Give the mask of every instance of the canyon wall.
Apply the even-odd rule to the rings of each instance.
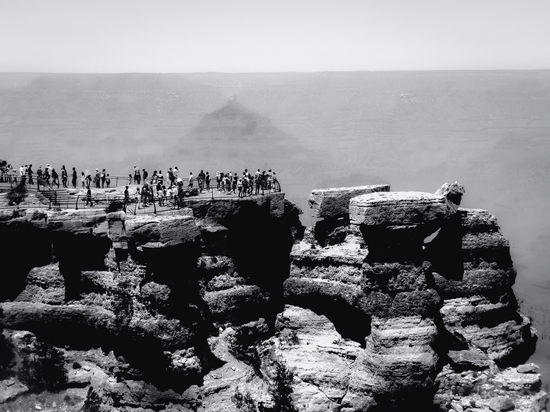
[[[36,394],[49,393],[42,403],[55,402],[68,410],[181,411],[253,410],[348,411],[403,410],[412,406],[426,410],[545,410],[546,399],[535,364],[523,365],[535,348],[536,334],[528,319],[520,314],[512,289],[516,274],[510,257],[509,244],[491,213],[458,208],[465,189],[457,183],[443,186],[434,194],[415,192],[390,192],[388,184],[313,191],[310,200],[315,226],[305,229],[299,221],[300,210],[278,193],[243,199],[188,200],[184,209],[156,215],[136,216],[98,210],[67,211],[5,210],[0,214],[1,281],[4,286],[0,291],[0,403],[36,402]]]

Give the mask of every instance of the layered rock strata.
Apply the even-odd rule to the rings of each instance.
[[[414,192],[383,192],[363,194],[349,199],[349,218],[341,217],[339,226],[321,221],[292,249],[290,277],[284,283],[285,301],[293,305],[310,309],[330,320],[344,339],[355,342],[363,348],[354,352],[353,366],[346,374],[346,397],[329,399],[343,410],[403,409],[409,404],[445,410],[460,402],[439,400],[432,406],[435,388],[443,382],[439,375],[450,368],[458,374],[467,371],[491,371],[491,377],[498,376],[498,369],[523,363],[534,350],[536,334],[527,318],[520,314],[511,288],[516,275],[510,256],[509,244],[500,231],[494,216],[487,211],[460,209],[459,204],[465,188],[455,183],[445,185],[434,194]],[[290,368],[305,376],[303,359],[289,358]],[[497,391],[478,399],[477,406],[489,408],[490,401]],[[534,385],[528,394],[545,399]],[[540,383],[540,375],[534,373],[531,377]],[[526,399],[516,406],[530,403]],[[331,190],[331,197],[338,196]]]
[[[185,209],[157,215],[130,216],[122,212],[84,211],[47,212],[30,210],[0,213],[0,252],[3,263],[0,311],[0,400],[9,407],[25,401],[35,407],[52,407],[54,400],[40,405],[32,393],[47,390],[66,394],[55,399],[57,407],[67,410],[169,411],[313,411],[448,410],[497,411],[502,410],[543,411],[547,400],[535,365],[521,365],[533,350],[537,336],[528,319],[520,314],[512,289],[516,274],[510,256],[509,244],[490,212],[458,207],[465,188],[457,183],[443,185],[435,194],[415,192],[390,192],[388,184],[314,191],[309,199],[316,225],[305,230],[297,219],[300,212],[279,193],[245,199],[192,200]],[[23,260],[15,258],[21,243],[33,247]]]

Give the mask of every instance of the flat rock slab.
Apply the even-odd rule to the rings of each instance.
[[[126,234],[127,238],[133,240],[137,246],[148,247],[146,248],[155,249],[188,243],[196,242],[200,237],[200,230],[196,225],[194,220],[191,216],[181,215],[156,216],[144,215],[126,221]]]
[[[349,207],[350,199],[362,195],[377,192],[389,192],[390,188],[389,184],[380,184],[378,185],[370,185],[353,187],[349,187],[322,189],[313,190],[308,200],[311,210],[312,217],[317,218],[347,217],[349,213]]]
[[[393,226],[427,224],[450,217],[453,213],[444,196],[421,192],[377,192],[358,196],[351,199],[349,209],[350,223],[358,225],[377,226]]]

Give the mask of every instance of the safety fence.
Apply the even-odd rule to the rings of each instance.
[[[26,199],[16,205],[10,206],[0,206],[1,209],[24,209],[28,208],[61,209],[72,209],[77,210],[95,208],[93,209],[103,208],[107,210],[123,210],[127,213],[133,214],[146,213],[158,213],[183,208],[186,200],[205,199],[242,199],[264,196],[269,193],[281,192],[280,183],[269,188],[260,188],[256,195],[256,188],[250,193],[240,195],[236,192],[221,191],[216,188],[205,189],[201,191],[196,188],[184,188],[180,196],[174,195],[168,196],[160,195],[148,196],[145,203],[142,198],[140,193],[133,191],[127,200],[121,193],[97,193],[95,189],[91,190],[91,195],[82,193],[70,194],[63,188],[63,196],[59,195],[60,190],[53,188],[49,185],[44,184],[40,190],[29,190],[35,193],[38,199]]]

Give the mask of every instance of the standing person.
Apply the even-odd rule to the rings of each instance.
[[[98,190],[100,188],[101,180],[101,173],[100,173],[98,168],[96,168],[96,170],[94,178],[95,185]]]
[[[125,213],[126,211],[126,207],[128,204],[130,200],[129,195],[129,186],[126,186],[125,189],[124,194],[123,209]]]
[[[30,185],[34,184],[33,179],[33,177],[32,164],[29,164],[29,166],[27,170],[28,178],[28,182]]]
[[[106,179],[106,174],[105,169],[102,169],[102,171],[100,175],[101,181],[101,188],[104,188]]]
[[[89,206],[87,205],[93,206],[92,196],[91,192],[91,188],[88,184],[87,188],[86,201],[86,206]]]
[[[86,177],[84,172],[81,172],[81,184],[83,189],[85,187],[85,183]]]
[[[72,170],[72,184],[73,188],[76,188],[77,180],[77,173],[75,167],[73,167]]]
[[[110,187],[111,180],[109,174],[107,174],[106,177],[105,181],[107,186],[107,188],[111,188]]]
[[[163,201],[163,194],[162,189],[163,189],[162,185],[158,179],[157,178],[156,190],[158,201],[160,206],[163,206],[164,202]]]
[[[258,168],[258,172],[255,173],[254,181],[255,183],[255,195],[259,195],[260,191],[261,183],[261,177],[260,179],[261,173],[260,175],[259,170]]]
[[[205,179],[205,175],[203,170],[201,168],[201,170],[198,176],[198,184],[200,193],[202,193],[204,187]]]
[[[238,192],[238,196],[239,198],[243,197],[243,182],[241,178],[239,178],[237,184]]]
[[[237,193],[238,179],[239,181],[237,173],[235,172],[233,176],[232,183],[232,190],[233,194],[235,194]]]
[[[191,189],[193,188],[194,181],[194,177],[192,173],[193,172],[190,172],[189,179],[188,188]]]
[[[270,168],[267,174],[267,187],[268,191],[271,191],[272,187],[272,171]]]
[[[248,195],[248,190],[249,180],[247,175],[245,174],[243,174],[242,181],[242,187],[243,197]]]
[[[210,190],[211,177],[210,176],[208,171],[207,170],[205,177],[206,189],[208,193]]]
[[[262,197],[264,194],[264,190],[266,189],[267,183],[267,176],[265,171],[263,171],[260,178],[261,180]]]
[[[62,184],[64,188],[67,188],[68,174],[66,170],[65,165],[62,165],[61,172]]]
[[[232,178],[231,173],[226,173],[224,179],[226,191],[227,194],[231,194],[231,180],[232,182],[231,176]]]
[[[167,180],[169,183],[169,187],[173,186],[174,182],[174,175],[171,166],[167,172]]]
[[[137,167],[138,166],[134,166],[133,176],[134,180],[134,184],[139,184],[138,180],[139,170]]]
[[[144,169],[142,169],[143,174],[142,172],[142,174],[143,182],[146,183],[146,180],[148,176],[148,172]]]
[[[162,187],[164,183],[163,182],[164,177],[162,173],[162,170],[159,170],[158,177],[158,184],[159,182]]]
[[[132,183],[132,174],[129,174],[128,177],[128,185],[131,185]]]
[[[183,208],[184,206],[184,193],[183,186],[182,184],[178,184],[177,187],[177,199],[178,209]]]

